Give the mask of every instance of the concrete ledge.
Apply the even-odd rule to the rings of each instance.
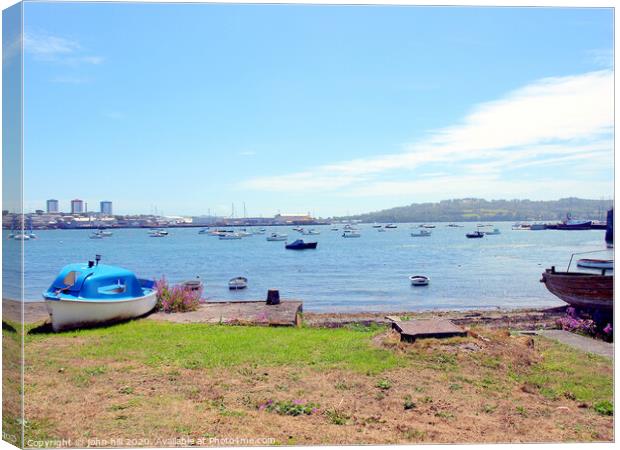
[[[609,358],[613,360],[614,354],[614,344],[598,340],[588,337],[580,335],[563,330],[541,330],[536,332],[536,334],[547,338],[555,340],[576,349],[586,352]]]
[[[251,325],[280,326],[299,326],[299,315],[302,311],[302,301],[283,301],[277,305],[268,305],[263,301],[235,301],[233,302],[209,302],[201,305],[197,311],[182,313],[168,313],[158,312],[150,315],[147,319],[166,321],[178,323],[240,324]]]

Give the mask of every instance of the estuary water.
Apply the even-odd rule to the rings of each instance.
[[[573,253],[605,249],[604,230],[572,231],[511,231],[511,223],[493,223],[502,233],[478,239],[466,239],[465,233],[476,229],[476,224],[463,223],[463,228],[454,228],[438,222],[430,237],[412,237],[410,233],[419,231],[418,224],[398,224],[398,228],[379,232],[369,224],[360,225],[361,238],[342,238],[342,224],[337,231],[331,231],[332,226],[315,226],[321,235],[302,236],[290,227],[267,227],[267,235],[254,235],[238,240],[220,240],[214,236],[199,233],[197,228],[169,229],[169,237],[151,238],[147,229],[113,229],[113,236],[102,239],[89,239],[90,230],[36,230],[38,239],[24,242],[25,296],[27,300],[41,300],[41,295],[64,265],[94,259],[95,254],[102,254],[102,262],[127,268],[142,278],[166,278],[173,283],[199,276],[205,284],[204,296],[210,301],[264,299],[269,288],[279,288],[282,298],[303,300],[305,310],[322,312],[389,311],[446,309],[551,307],[565,304],[548,292],[539,280],[544,269],[553,265],[565,269]],[[289,242],[298,238],[319,243],[316,250],[293,251],[284,249],[285,242],[268,242],[265,238],[270,232],[287,233]],[[18,298],[18,273],[9,259],[4,258],[4,297]],[[247,290],[229,291],[227,285],[229,278],[243,275],[250,281]],[[429,275],[431,281],[427,287],[412,287],[408,279],[413,274]],[[22,243],[8,238],[5,229],[5,253]],[[613,251],[606,250],[589,257],[613,258]]]

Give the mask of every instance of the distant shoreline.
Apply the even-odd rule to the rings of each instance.
[[[552,223],[555,219],[544,220],[544,219],[539,220],[525,219],[521,220],[517,219],[510,220],[486,220],[434,221],[394,221],[388,222],[354,221],[346,222],[341,221],[337,222],[311,222],[284,224],[263,223],[241,224],[213,224],[209,225],[201,224],[173,224],[162,226],[83,226],[72,228],[49,228],[33,227],[33,230],[60,230],[67,231],[104,229],[108,230],[121,229],[141,229],[146,230],[163,228],[161,229],[204,228],[240,228],[273,227],[299,227],[343,225],[347,223],[355,222],[357,224],[395,224],[399,225],[404,224],[466,224],[477,223],[489,224],[498,223],[533,222]],[[3,226],[3,229],[10,230],[11,227]],[[594,229],[603,229],[601,228],[591,228]]]

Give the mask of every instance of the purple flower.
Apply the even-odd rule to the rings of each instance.
[[[608,323],[604,329],[603,330],[604,333],[607,334],[611,334],[613,330],[612,325]]]

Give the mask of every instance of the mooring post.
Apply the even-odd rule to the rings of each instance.
[[[266,303],[268,305],[276,305],[280,304],[280,300],[279,291],[278,289],[269,289],[268,291]]]

